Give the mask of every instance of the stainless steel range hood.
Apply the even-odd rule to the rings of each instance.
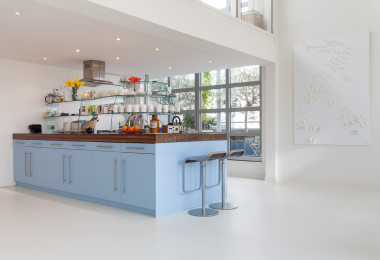
[[[94,87],[100,85],[115,85],[110,81],[106,81],[105,78],[105,62],[103,61],[89,60],[83,62],[83,79],[79,80],[85,82],[85,86],[90,87]]]

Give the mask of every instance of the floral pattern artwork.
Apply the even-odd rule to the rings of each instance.
[[[347,145],[369,145],[370,131],[369,127],[370,113],[369,82],[369,32],[361,32],[328,38],[296,43],[294,48],[294,144],[324,144]]]

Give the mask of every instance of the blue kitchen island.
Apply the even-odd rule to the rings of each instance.
[[[186,164],[186,176],[183,175],[185,158],[194,156],[205,155],[211,152],[227,150],[227,136],[223,134],[145,134],[128,135],[116,134],[13,134],[14,164],[14,178],[16,185],[37,190],[146,214],[156,217],[160,217],[173,213],[200,206],[201,202],[201,190],[185,193],[182,189],[188,190],[197,189],[200,184],[201,173],[199,163]],[[206,198],[207,203],[221,200],[221,191],[218,160],[207,163]]]

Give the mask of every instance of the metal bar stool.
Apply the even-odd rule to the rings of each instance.
[[[230,152],[229,156],[225,156],[225,157],[221,159],[222,163],[222,202],[218,202],[210,204],[210,208],[222,210],[229,210],[236,209],[238,206],[236,204],[228,202],[225,201],[226,196],[225,191],[226,187],[225,172],[225,159],[233,157],[239,157],[243,155],[244,154],[244,150],[234,150]]]
[[[185,180],[185,167],[187,163],[199,162],[201,163],[202,175],[201,181],[202,191],[202,207],[200,208],[192,209],[188,211],[188,214],[195,216],[205,217],[214,216],[219,214],[219,211],[215,209],[206,208],[205,205],[205,200],[206,178],[206,162],[209,161],[216,160],[220,160],[226,157],[226,152],[222,151],[217,151],[219,152],[213,152],[207,155],[187,158],[184,163],[184,173],[183,180]],[[201,189],[199,188],[191,190],[185,190],[185,181],[183,181],[183,191],[187,193],[190,192]],[[220,171],[219,169],[219,173],[220,175]]]

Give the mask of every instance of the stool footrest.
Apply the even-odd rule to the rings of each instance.
[[[216,202],[218,203],[213,203],[209,205],[210,208],[222,210],[232,210],[238,208],[238,206],[237,205],[233,203],[225,202],[223,206],[222,202]]]
[[[205,210],[204,215],[202,209],[203,208],[198,208],[190,210],[189,209],[188,214],[189,214],[193,216],[205,217],[209,217],[218,215],[219,213],[219,211],[215,209],[205,208]]]

